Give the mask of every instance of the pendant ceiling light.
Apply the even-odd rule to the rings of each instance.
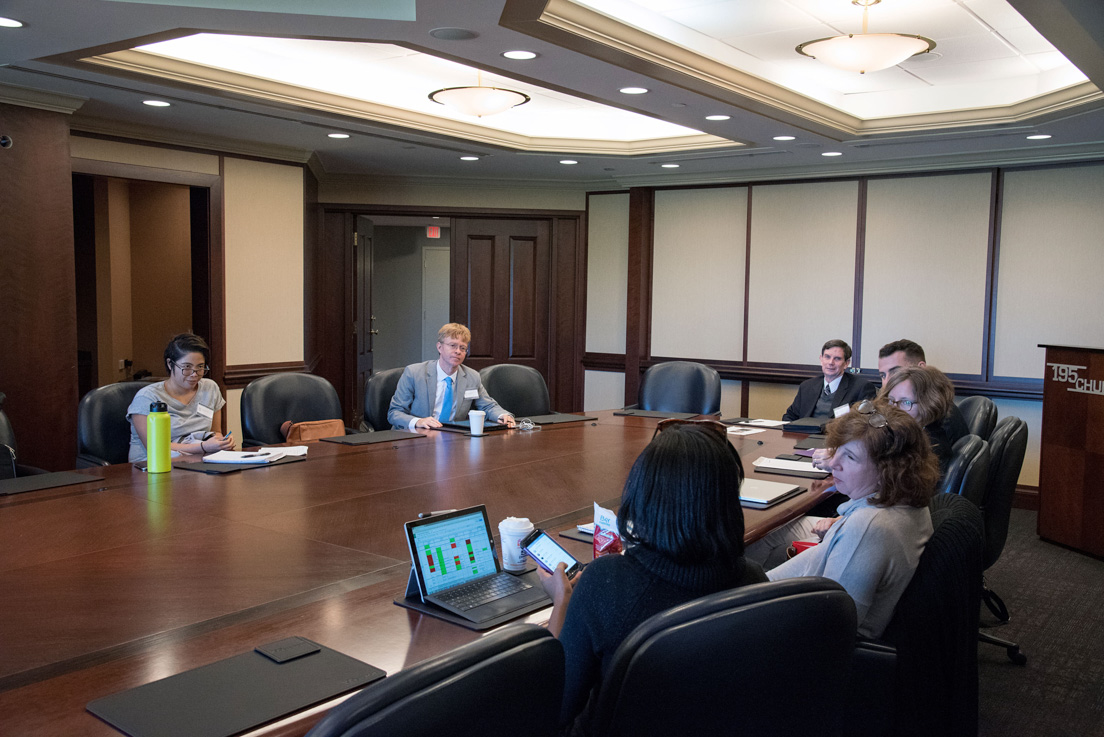
[[[481,73],[478,74],[476,86],[457,87],[440,89],[429,94],[429,99],[466,115],[481,117],[497,114],[530,101],[530,97],[520,92],[502,88],[483,86],[481,82]]]
[[[937,44],[930,39],[917,35],[893,33],[867,33],[868,8],[882,0],[852,0],[852,4],[863,6],[862,34],[849,34],[806,42],[795,47],[798,53],[818,60],[841,70],[862,73],[890,68],[917,54],[931,52]]]

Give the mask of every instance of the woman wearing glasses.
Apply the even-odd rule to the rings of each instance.
[[[904,368],[893,373],[886,380],[879,394],[880,398],[904,411],[921,425],[927,434],[939,462],[940,474],[944,473],[953,453],[953,443],[945,428],[945,419],[953,406],[954,390],[952,383],[942,371],[930,366]]]
[[[766,580],[761,569],[743,558],[744,521],[738,494],[744,475],[739,456],[728,441],[725,426],[715,422],[691,423],[668,420],[634,463],[624,487],[617,519],[620,534],[628,546],[624,555],[602,556],[589,565],[573,587],[560,566],[554,574],[542,574],[542,582],[554,603],[548,629],[560,639],[566,652],[566,676],[561,722],[568,726],[583,710],[593,689],[599,684],[618,646],[635,627],[654,614],[711,593]],[[578,726],[583,726],[588,718],[584,714]]]
[[[838,490],[850,499],[838,508],[840,516],[825,532],[821,543],[802,552],[767,573],[771,580],[820,575],[838,581],[856,602],[860,636],[879,637],[890,620],[898,600],[911,579],[925,545],[933,531],[928,505],[939,476],[937,461],[921,426],[903,411],[881,402],[865,401],[827,426],[827,444],[832,453],[828,462]]]
[[[146,460],[147,418],[152,403],[165,402],[171,421],[171,450],[188,454],[204,454],[233,449],[233,439],[211,431],[213,426],[221,426],[221,415],[225,402],[216,383],[205,377],[210,359],[210,349],[202,338],[190,333],[183,333],[174,337],[165,348],[164,357],[169,376],[165,381],[151,384],[139,390],[127,410],[127,417],[132,426],[129,452],[129,462]]]

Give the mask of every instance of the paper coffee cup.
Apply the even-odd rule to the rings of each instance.
[[[534,526],[528,518],[508,517],[499,523],[499,531],[501,542],[501,558],[503,569],[517,571],[524,570],[526,566],[525,555],[522,550],[521,543],[527,535],[534,530]]]
[[[485,418],[486,413],[484,411],[476,410],[471,410],[469,413],[469,420],[471,432],[472,435],[479,436],[483,435]]]

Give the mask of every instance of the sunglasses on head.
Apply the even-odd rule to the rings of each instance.
[[[868,400],[864,400],[857,405],[854,411],[865,419],[873,428],[883,428],[887,426],[887,421],[884,415],[878,412],[872,401]]]

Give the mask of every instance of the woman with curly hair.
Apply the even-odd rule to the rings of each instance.
[[[768,572],[770,580],[819,575],[839,582],[855,600],[858,616],[858,632],[862,637],[879,637],[890,620],[898,600],[911,579],[925,545],[933,531],[928,505],[939,476],[938,465],[927,437],[920,425],[903,411],[882,402],[863,401],[854,410],[828,424],[829,465],[839,491],[850,499],[839,507],[840,518],[824,533],[823,541]]]

